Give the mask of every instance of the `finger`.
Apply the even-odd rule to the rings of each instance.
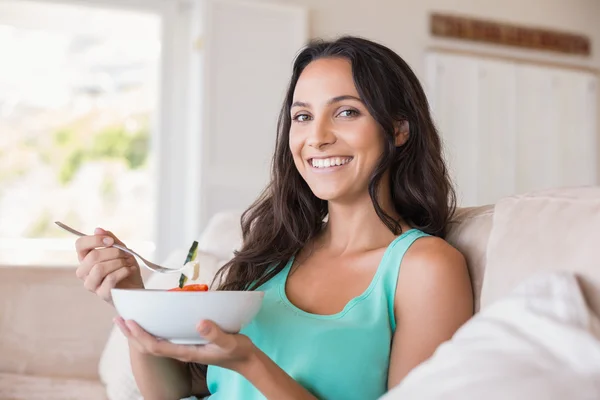
[[[203,338],[216,345],[222,349],[226,351],[232,350],[235,347],[236,343],[235,339],[232,335],[225,332],[218,327],[215,323],[211,321],[206,320],[198,323],[197,329],[200,334]]]
[[[133,273],[133,268],[130,266],[125,266],[127,267],[120,268],[110,273],[104,278],[99,286],[95,292],[99,297],[106,301],[112,301],[111,289],[115,288],[118,283],[127,278]]]
[[[126,337],[127,337],[131,336],[131,332],[125,323],[124,319],[122,317],[118,316],[112,319],[116,326],[117,325]]]
[[[107,231],[101,228],[96,228],[93,235],[82,236],[76,240],[75,245],[79,261],[82,261],[87,255],[93,249],[111,246],[115,243],[123,245],[125,244],[110,231]]]
[[[114,238],[108,235],[91,235],[79,237],[76,241],[75,244],[76,251],[80,262],[92,251],[98,248],[102,248],[110,246],[114,243]]]
[[[146,352],[153,355],[177,359],[184,362],[190,362],[194,361],[194,347],[174,344],[165,340],[160,340],[147,332],[132,320],[127,320],[125,323],[131,333],[132,337],[139,342]]]
[[[121,245],[125,245],[115,234],[110,231],[108,231],[98,227],[99,228],[96,228],[94,233],[97,235],[103,236],[107,236],[113,239],[115,244],[116,243]]]
[[[91,250],[85,257],[76,271],[76,276],[81,279],[85,279],[96,264],[116,259],[129,259],[131,264],[135,264],[133,257],[119,249],[110,247],[111,248],[104,248]]]
[[[127,264],[136,265],[134,258],[128,254],[115,248],[106,248],[104,249],[96,249],[91,251],[81,263],[76,272],[76,276],[82,280],[86,279],[94,267],[98,264],[118,259],[122,259],[127,260]]]
[[[136,351],[145,354],[147,353],[143,347],[135,339],[132,335],[123,318],[118,316],[113,319],[114,322],[126,338],[128,339],[129,345],[134,347]]]
[[[124,269],[131,265],[127,259],[121,258],[116,259],[100,263],[94,265],[85,279],[84,283],[84,287],[88,290],[92,292],[96,292],[99,288],[106,277],[115,271],[120,269]]]

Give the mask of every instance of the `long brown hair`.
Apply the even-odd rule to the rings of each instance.
[[[402,230],[399,222],[383,211],[376,196],[378,186],[388,170],[391,198],[396,212],[406,223],[427,233],[441,237],[445,236],[448,222],[456,206],[455,196],[442,155],[441,141],[432,119],[425,94],[415,74],[402,58],[387,47],[362,38],[345,36],[333,41],[313,41],[296,56],[288,90],[279,116],[275,152],[272,163],[271,182],[252,206],[243,213],[241,220],[243,239],[242,247],[217,275],[220,290],[252,290],[266,282],[282,270],[289,259],[321,231],[328,211],[327,202],[316,197],[296,169],[289,146],[289,135],[291,123],[290,109],[297,81],[305,67],[312,61],[326,57],[346,58],[351,64],[354,82],[360,97],[370,113],[380,126],[386,144],[378,165],[372,174],[368,190],[378,216],[394,234],[399,235]],[[396,148],[394,130],[399,121],[408,121],[410,129],[408,141],[403,145]]]

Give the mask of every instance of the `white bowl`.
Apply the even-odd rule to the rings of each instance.
[[[113,302],[118,313],[123,319],[136,321],[144,330],[155,336],[179,344],[207,344],[195,328],[201,320],[210,320],[214,322],[223,330],[230,333],[237,333],[255,317],[261,307],[264,293],[259,291],[231,291],[181,292],[151,289],[111,289]]]

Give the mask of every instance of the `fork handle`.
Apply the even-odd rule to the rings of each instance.
[[[139,258],[145,263],[147,263],[147,261],[141,256],[134,251],[129,249],[129,248],[122,246],[118,244],[114,244],[110,247],[113,247],[119,249],[123,251]]]
[[[135,256],[139,257],[139,255],[133,251],[129,249],[126,247],[122,246],[118,244],[113,244],[113,245],[109,247],[113,247],[121,250]]]

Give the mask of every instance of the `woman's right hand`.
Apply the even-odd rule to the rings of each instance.
[[[139,266],[135,258],[121,250],[110,246],[114,243],[124,245],[115,235],[100,228],[96,228],[94,235],[84,236],[77,239],[76,244],[76,249],[80,265],[76,271],[76,276],[83,281],[86,289],[112,304],[111,293],[111,288],[144,288]]]

